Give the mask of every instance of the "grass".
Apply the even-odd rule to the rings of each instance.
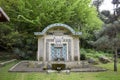
[[[0,67],[0,80],[120,80],[120,71],[119,67],[120,69],[120,63],[118,66],[119,71],[118,72],[114,72],[113,69],[113,63],[105,64],[100,64],[99,66],[109,69],[108,71],[104,72],[81,72],[77,73],[79,72],[75,73],[75,71],[73,74],[73,72],[68,75],[69,74],[63,73],[51,73],[49,74],[37,72],[8,72],[8,71],[11,67],[17,63],[18,62],[14,62],[12,63],[7,65],[3,67]]]
[[[0,64],[1,63],[9,60],[0,60]]]

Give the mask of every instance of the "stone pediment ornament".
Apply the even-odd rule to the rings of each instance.
[[[0,22],[3,22],[10,21],[10,19],[7,15],[0,6]]]
[[[76,32],[69,26],[65,24],[59,23],[53,23],[55,24],[51,24],[46,27],[42,32],[34,32],[35,35],[43,35],[50,29],[54,27],[60,27],[60,26],[65,28],[69,30],[73,35],[81,35],[83,33],[81,32]]]

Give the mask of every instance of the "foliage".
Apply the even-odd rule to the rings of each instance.
[[[114,71],[117,71],[117,53],[118,55],[117,51],[120,47],[120,26],[119,28],[120,22],[118,21],[114,21],[110,24],[105,24],[105,26],[102,30],[98,32],[97,36],[98,38],[95,42],[91,42],[91,44],[92,44],[97,48],[106,50],[104,49],[112,49],[110,50],[114,52]]]
[[[114,16],[114,14],[110,14],[110,11],[106,10],[103,10],[100,14],[99,16],[102,21],[106,24],[112,23],[117,20],[118,16]]]
[[[94,50],[90,49],[82,49],[84,48],[80,49],[81,54],[84,54],[88,60],[90,58],[95,58],[95,59],[100,57],[101,56],[111,57],[114,56],[110,53],[99,51]]]
[[[98,13],[99,11],[100,13],[99,8],[104,1],[105,0],[93,0],[93,4],[97,9]]]
[[[106,24],[104,28],[96,34],[97,39],[98,38],[93,44],[94,45],[100,45],[95,47],[97,47],[103,49],[110,49],[114,50],[115,48],[119,48],[120,46],[119,47],[120,43],[120,27],[119,29],[120,22],[116,21],[114,23],[110,24]]]
[[[27,57],[27,55],[31,56],[31,53],[35,55],[33,56],[37,56],[33,53],[36,53],[37,42],[37,38],[33,35],[33,32],[41,31],[48,25],[54,23],[65,23],[69,25],[73,28],[78,31],[82,31],[83,33],[83,34],[82,38],[87,39],[91,39],[95,36],[92,35],[94,30],[96,30],[100,29],[101,23],[102,23],[97,16],[97,13],[94,8],[89,6],[90,2],[90,0],[49,0],[15,0],[1,0],[0,3],[1,6],[8,15],[10,18],[10,22],[6,23],[0,23],[0,38],[1,36],[0,43],[0,47],[6,50],[11,50],[12,48],[13,52],[17,47],[19,50],[19,55],[24,54],[26,55],[22,55],[25,59],[29,59],[24,57]]]
[[[84,54],[80,54],[80,60],[86,60],[86,55]]]
[[[15,54],[3,51],[1,51],[0,54],[0,62],[3,61],[12,60],[10,59],[15,59],[16,57],[16,55]]]

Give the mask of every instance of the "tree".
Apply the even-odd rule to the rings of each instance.
[[[95,42],[91,42],[96,48],[101,49],[105,49],[103,50],[109,49],[113,51],[114,55],[114,71],[117,71],[117,51],[120,47],[120,26],[119,28],[120,22],[116,21],[114,23],[110,24],[108,24],[104,25],[104,28],[98,32],[96,34],[97,40]]]
[[[93,4],[96,8],[98,13],[100,13],[100,12],[99,8],[104,1],[105,0],[93,0]]]
[[[116,15],[109,13],[111,12],[107,10],[103,10],[102,12],[101,10],[100,16],[99,16],[102,21],[106,24],[108,24],[112,23],[118,19],[118,16],[114,16]]]
[[[2,36],[1,39],[5,44],[0,44],[1,45],[3,46],[8,44],[9,42],[9,47],[6,48],[11,50],[11,49],[15,50],[16,48],[21,49],[16,51],[22,51],[27,54],[28,54],[27,50],[30,51],[36,51],[36,49],[32,49],[38,44],[35,44],[36,38],[35,40],[33,32],[41,31],[48,25],[54,23],[65,23],[73,26],[71,27],[78,31],[82,31],[83,33],[83,37],[85,40],[88,36],[91,37],[93,33],[93,30],[99,29],[102,23],[98,17],[97,18],[97,13],[94,8],[95,7],[89,7],[90,1],[91,0],[34,0],[2,0],[0,3],[1,6],[6,12],[10,18],[11,20],[11,22],[6,24],[11,30],[9,33],[5,34],[6,38],[6,41]],[[0,33],[0,34],[4,34],[4,31]],[[0,26],[4,26],[2,23]]]
[[[96,45],[100,45],[95,47],[98,47],[104,49],[112,49],[110,50],[114,51],[114,71],[117,71],[117,51],[120,47],[120,42],[119,44],[120,40],[120,36],[119,38],[120,32],[119,26],[120,28],[119,24],[120,25],[119,19],[120,21],[120,7],[119,9],[120,0],[113,0],[112,2],[115,7],[114,8],[114,14],[110,14],[110,12],[108,11],[102,11],[99,15],[100,19],[105,23],[103,29],[97,32],[99,34],[95,34],[97,35],[97,40],[95,42],[91,42],[94,46]]]

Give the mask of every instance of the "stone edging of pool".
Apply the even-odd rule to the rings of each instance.
[[[28,67],[28,63],[31,61],[22,61],[20,62],[19,62],[9,69],[9,72],[46,72],[47,70],[43,70],[42,63],[43,62],[40,62],[40,66],[42,67],[36,67],[34,68]],[[106,71],[108,70],[100,67],[97,67],[93,65],[88,65],[88,67],[72,68],[70,71],[71,72],[99,72]],[[57,72],[54,70],[49,70],[51,72]],[[60,71],[63,72],[67,72],[64,70]],[[36,60],[35,62],[37,62]]]

